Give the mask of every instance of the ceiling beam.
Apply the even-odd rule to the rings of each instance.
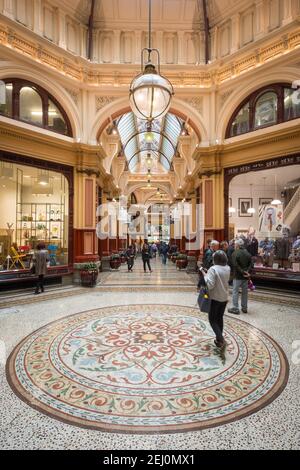
[[[94,13],[96,0],[91,0],[91,10],[89,18],[88,31],[88,53],[87,55],[89,60],[93,59],[92,58],[93,48],[93,37],[94,17]]]
[[[207,7],[206,0],[202,0],[202,5],[204,22],[205,32],[205,63],[208,64],[209,60],[209,20],[207,12]]]

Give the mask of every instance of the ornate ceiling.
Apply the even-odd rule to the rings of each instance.
[[[160,28],[164,25],[166,30],[170,28],[177,28],[179,24],[181,29],[188,30],[203,29],[204,26],[202,4],[202,0],[152,0],[152,11],[153,29]],[[148,0],[95,0],[95,26],[109,28],[126,23],[126,28],[130,24],[138,26],[138,28],[144,28],[148,20]],[[233,14],[252,6],[253,0],[207,0],[207,9],[210,26],[213,26],[231,17]],[[65,7],[70,13],[75,15],[81,22],[88,24],[91,5],[91,0],[55,0],[50,3],[57,3],[61,8]]]

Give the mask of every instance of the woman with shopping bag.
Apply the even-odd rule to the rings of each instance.
[[[200,268],[206,285],[201,287],[198,299],[198,303],[201,311],[206,311],[209,316],[209,320],[211,327],[216,335],[215,344],[218,348],[223,348],[226,344],[223,335],[223,318],[228,299],[230,271],[226,254],[222,250],[218,250],[213,255],[213,264],[207,272],[203,267]]]

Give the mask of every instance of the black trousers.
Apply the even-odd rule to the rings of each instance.
[[[220,302],[212,299],[211,304],[211,308],[209,314],[209,321],[212,328],[216,336],[216,340],[219,342],[223,342],[224,341],[223,334],[223,318],[227,302]]]
[[[36,291],[38,292],[40,288],[43,293],[44,289],[44,275],[42,274],[38,276],[37,284],[36,287]]]
[[[129,257],[127,260],[128,270],[131,270],[134,264],[134,257]]]
[[[146,271],[146,263],[149,269],[149,271],[151,271],[150,260],[149,258],[143,258],[143,264],[145,273]]]

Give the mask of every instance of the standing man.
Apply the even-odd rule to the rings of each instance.
[[[240,314],[239,307],[239,288],[241,287],[242,291],[241,302],[242,312],[247,314],[248,294],[248,280],[250,276],[249,272],[252,266],[251,256],[245,247],[243,240],[239,239],[235,241],[235,250],[232,255],[233,279],[233,299],[232,297],[233,307],[227,310],[229,313]]]
[[[210,246],[209,249],[206,249],[204,255],[203,262],[203,266],[207,271],[213,264],[213,255],[218,249],[219,251],[219,243],[217,240],[213,240],[210,242]]]

